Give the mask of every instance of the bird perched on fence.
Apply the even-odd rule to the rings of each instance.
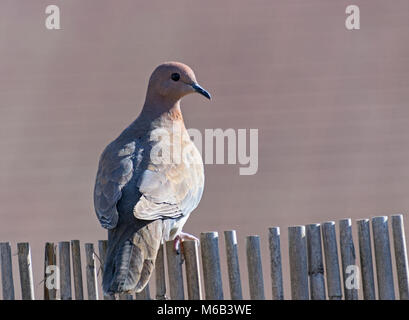
[[[191,93],[199,93],[210,99],[210,94],[199,85],[191,68],[184,64],[176,62],[168,62],[158,66],[150,77],[144,105],[140,114],[118,137],[107,146],[100,157],[94,192],[94,205],[97,216],[102,226],[108,230],[108,245],[103,275],[103,289],[105,296],[117,293],[141,292],[146,285],[152,273],[158,249],[163,241],[175,239],[175,250],[179,250],[183,239],[197,239],[193,236],[182,232],[182,228],[191,213],[197,206],[202,196],[204,184],[203,162],[199,152],[191,140],[185,127],[180,107],[180,99]]]

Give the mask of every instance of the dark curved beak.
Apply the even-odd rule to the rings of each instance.
[[[204,96],[210,100],[211,100],[211,96],[209,92],[208,92],[199,85],[200,84],[195,83],[193,84],[192,85],[193,89],[198,93]]]

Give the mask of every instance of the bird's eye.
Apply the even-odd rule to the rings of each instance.
[[[174,81],[178,81],[180,78],[180,74],[176,73],[174,73],[171,75],[171,79]]]

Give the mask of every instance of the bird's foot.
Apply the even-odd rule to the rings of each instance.
[[[183,253],[183,241],[188,240],[192,240],[200,242],[198,238],[193,235],[183,232],[181,232],[175,237],[174,242],[174,248],[177,254]]]

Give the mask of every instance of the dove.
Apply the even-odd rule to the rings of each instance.
[[[163,241],[173,240],[178,253],[184,239],[198,239],[181,230],[191,213],[198,205],[202,197],[204,186],[204,169],[201,155],[191,139],[186,129],[180,107],[180,102],[183,97],[192,93],[198,93],[211,100],[210,94],[198,84],[193,70],[185,64],[177,62],[167,62],[158,66],[150,77],[143,107],[138,117],[114,140],[105,148],[100,157],[94,190],[94,206],[97,217],[102,227],[108,230],[108,244],[103,272],[103,295],[111,296],[117,293],[129,293],[142,291],[148,282],[154,269],[157,252]]]

